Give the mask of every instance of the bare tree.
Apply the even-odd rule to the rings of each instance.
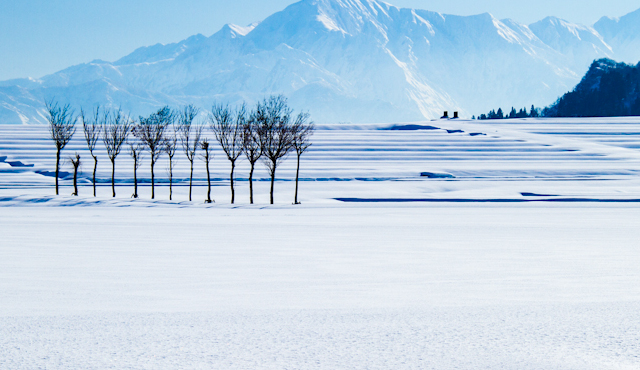
[[[292,110],[288,107],[286,98],[282,95],[269,97],[257,105],[256,112],[264,111],[257,116],[261,121],[261,128],[260,132],[263,138],[263,161],[269,172],[271,178],[270,199],[270,204],[274,204],[274,184],[276,171],[277,167],[292,149],[293,135],[291,128],[291,118]]]
[[[233,204],[235,199],[234,182],[234,172],[237,161],[243,151],[243,128],[247,120],[246,105],[243,105],[234,112],[229,106],[220,104],[212,106],[212,111],[209,118],[212,131],[231,164],[230,182],[231,192],[231,204]]]
[[[192,105],[187,105],[178,113],[178,130],[181,144],[184,152],[190,163],[189,201],[192,201],[192,188],[194,161],[196,156],[196,152],[200,144],[200,139],[203,128],[202,124],[194,123],[194,120],[198,114],[198,109]]]
[[[69,104],[61,106],[56,102],[52,100],[50,101],[45,101],[45,105],[48,115],[47,119],[49,124],[49,130],[50,136],[56,147],[56,160],[55,179],[56,195],[59,195],[59,174],[60,158],[61,152],[71,139],[75,132],[75,125],[77,121],[77,117],[74,117],[74,113]]]
[[[201,148],[203,152],[201,155],[206,164],[206,168],[208,185],[207,200],[206,198],[205,203],[210,203],[215,202],[211,198],[211,185],[209,165],[210,161],[212,158],[211,149],[207,138],[204,138],[201,142]]]
[[[139,168],[143,155],[144,147],[137,139],[133,138],[133,139],[127,141],[129,149],[129,153],[134,161],[134,193],[132,194],[132,198],[138,198],[139,196],[138,192],[137,169]]]
[[[310,137],[314,132],[314,126],[313,122],[309,122],[310,115],[307,113],[300,113],[295,120],[292,126],[293,137],[292,138],[292,146],[296,153],[297,157],[297,164],[295,186],[294,204],[300,204],[298,201],[298,187],[300,164],[300,156],[311,146]]]
[[[83,124],[84,135],[89,151],[94,160],[93,176],[92,180],[93,186],[93,194],[96,198],[96,174],[98,162],[98,158],[94,151],[95,151],[96,145],[100,138],[101,127],[103,126],[107,116],[106,112],[103,114],[100,113],[100,106],[95,108],[92,118],[85,117],[85,113],[81,109],[81,117]]]
[[[103,130],[103,141],[109,158],[112,164],[112,196],[116,197],[115,186],[115,160],[121,150],[122,145],[126,140],[130,132],[132,123],[128,117],[124,115],[121,109],[120,109],[105,113],[107,118],[104,122]]]
[[[255,167],[255,163],[259,160],[263,152],[263,148],[262,139],[264,135],[260,135],[261,129],[260,123],[261,119],[257,116],[261,113],[255,110],[250,113],[249,118],[245,123],[243,127],[243,151],[250,165],[249,183],[250,197],[250,204],[254,203],[253,194],[253,175]]]
[[[168,168],[169,174],[169,180],[170,200],[172,200],[172,191],[173,175],[173,171],[175,164],[173,159],[176,153],[177,149],[177,133],[175,130],[168,134],[166,140],[165,151],[169,158],[169,164]]]
[[[139,119],[140,123],[135,128],[133,134],[146,146],[150,153],[151,165],[151,199],[155,199],[155,184],[154,167],[159,157],[164,151],[166,144],[165,132],[168,126],[172,123],[173,117],[173,113],[169,107],[165,106],[156,112],[152,114],[147,118],[141,117]]]
[[[74,168],[74,175],[73,179],[74,193],[72,193],[72,196],[78,196],[77,178],[78,170],[79,167],[81,163],[80,159],[80,155],[76,152],[75,157],[70,157],[70,160]]]

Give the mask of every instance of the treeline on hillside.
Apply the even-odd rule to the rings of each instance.
[[[567,93],[544,111],[544,115],[548,117],[601,117],[624,116],[635,116],[640,115],[640,63],[635,66],[616,62],[610,59],[601,59],[593,62],[585,76],[573,91]]]
[[[521,108],[518,112],[513,106],[509,114],[505,114],[501,108],[496,111],[492,110],[487,114],[482,114],[477,117],[478,120],[497,119],[520,118],[536,117],[540,117],[542,110],[532,105],[528,113],[526,108]],[[477,119],[474,115],[471,119]]]
[[[640,116],[640,63],[633,65],[616,62],[610,59],[605,58],[594,61],[585,75],[575,88],[561,97],[552,105],[543,109],[532,106],[529,112],[524,108],[517,111],[513,107],[508,115],[501,108],[472,118],[480,120],[537,117],[604,117],[627,116]]]
[[[180,150],[190,162],[189,200],[192,200],[192,187],[194,160],[200,157],[206,166],[208,190],[205,202],[212,203],[209,164],[213,158],[212,151],[213,147],[208,138],[203,136],[203,128],[208,124],[214,135],[213,139],[221,148],[230,164],[231,203],[235,202],[234,173],[237,162],[243,154],[250,164],[249,186],[250,190],[250,203],[253,203],[253,173],[256,162],[261,159],[271,176],[270,203],[274,203],[274,183],[277,166],[291,153],[296,153],[297,165],[294,204],[298,204],[298,181],[301,155],[309,148],[314,126],[307,112],[295,115],[283,95],[274,96],[263,99],[251,110],[244,104],[236,108],[221,104],[215,104],[207,116],[206,122],[198,122],[199,109],[190,104],[175,110],[166,106],[146,117],[132,118],[121,110],[96,107],[89,115],[81,109],[79,115],[75,113],[69,104],[61,105],[54,100],[45,102],[50,136],[56,147],[55,190],[59,194],[58,182],[61,153],[75,133],[77,124],[81,124],[87,147],[93,159],[93,195],[96,196],[96,171],[98,164],[96,148],[99,143],[103,144],[111,165],[111,180],[112,196],[116,197],[115,184],[115,169],[117,156],[124,150],[133,158],[134,192],[132,198],[138,198],[137,170],[146,156],[150,162],[151,174],[151,198],[155,199],[155,179],[154,168],[161,155],[169,158],[169,171],[170,201],[172,196],[174,157]],[[77,153],[70,158],[74,169],[74,195],[78,196],[77,175],[81,156]]]

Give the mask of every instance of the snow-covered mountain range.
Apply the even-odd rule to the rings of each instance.
[[[551,17],[528,26],[511,20],[498,20],[488,13],[472,16],[447,15],[423,10],[399,8],[378,0],[302,0],[258,23],[243,27],[229,24],[210,37],[196,35],[174,44],[143,47],[115,62],[97,60],[72,67],[38,79],[22,79],[0,82],[0,123],[44,123],[44,99],[54,98],[90,110],[95,104],[120,106],[134,115],[144,115],[166,104],[174,106],[193,103],[206,109],[215,101],[252,103],[271,93],[285,93],[294,108],[309,111],[316,122],[397,122],[439,117],[443,110],[459,110],[464,117],[500,106],[546,106],[579,82],[593,60],[605,57],[636,64],[640,59],[640,9],[619,19],[603,18],[592,26],[579,25]]]

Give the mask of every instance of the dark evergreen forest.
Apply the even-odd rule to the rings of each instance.
[[[534,117],[603,117],[626,116],[640,116],[640,62],[636,66],[623,63],[619,63],[607,58],[594,61],[586,74],[575,88],[558,99],[554,104],[541,110],[532,106],[528,113],[525,108],[516,112],[513,107],[508,115],[500,109],[478,116],[478,119],[496,119]]]
[[[640,63],[635,66],[616,62],[609,59],[600,59],[593,62],[587,73],[573,91],[569,92],[560,98],[552,105],[544,110],[543,115],[550,117],[596,117],[629,116],[640,115]]]

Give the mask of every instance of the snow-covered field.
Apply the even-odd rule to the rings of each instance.
[[[438,127],[432,130],[381,130],[382,125],[320,126],[302,166],[301,205],[292,206],[294,160],[287,160],[278,175],[276,205],[268,207],[268,181],[257,181],[257,205],[248,205],[246,181],[239,181],[236,206],[228,205],[227,163],[218,152],[213,167],[215,205],[204,205],[203,166],[198,166],[194,203],[186,201],[187,188],[180,183],[170,203],[165,183],[159,188],[157,201],[150,201],[147,183],[141,189],[143,199],[131,200],[131,164],[124,152],[118,160],[118,198],[109,198],[107,159],[101,156],[99,198],[93,199],[88,182],[80,190],[80,197],[71,197],[70,181],[64,180],[60,198],[53,196],[53,178],[37,173],[51,170],[55,157],[44,127],[0,126],[0,182],[0,369],[176,369],[304,369],[637,369],[640,363],[640,217],[640,118],[597,120],[529,120],[483,123],[447,120],[418,123]],[[78,139],[67,149],[67,156],[76,151],[89,160]],[[421,172],[450,174],[455,178],[438,179],[419,176]],[[186,160],[179,162],[178,178],[185,178]],[[83,176],[90,176],[92,166],[86,161]],[[149,177],[145,162],[139,176]],[[244,163],[237,176],[246,180]],[[162,178],[166,163],[157,165]]]

